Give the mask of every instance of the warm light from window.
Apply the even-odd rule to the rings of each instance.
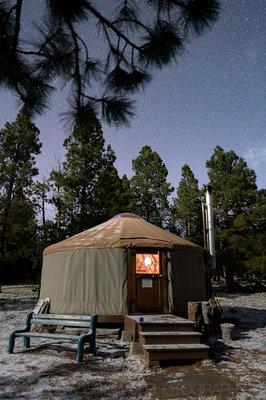
[[[136,273],[139,274],[159,274],[160,272],[159,254],[157,253],[153,254],[141,253],[137,253],[136,256]]]

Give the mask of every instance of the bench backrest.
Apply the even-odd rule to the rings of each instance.
[[[98,314],[94,314],[90,316],[69,315],[51,314],[37,314],[31,313],[30,320],[30,324],[47,325],[61,326],[73,328],[85,328],[90,329],[95,333]]]

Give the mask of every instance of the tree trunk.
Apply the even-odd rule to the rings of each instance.
[[[0,246],[0,255],[4,255],[5,243],[6,236],[8,221],[9,214],[10,212],[11,202],[15,179],[14,176],[11,176],[8,187],[7,194],[3,216],[2,227],[1,237]],[[0,294],[1,292],[1,285],[3,277],[2,274],[3,269],[1,267],[0,272]]]
[[[81,232],[85,229],[85,225],[84,225],[86,213],[85,211],[86,203],[86,188],[84,185],[82,188],[80,204],[80,222],[79,231]]]
[[[234,276],[233,269],[229,267],[231,266],[226,266],[225,269],[225,274],[226,288],[228,292],[234,292],[238,289],[238,285],[236,283],[234,279]]]
[[[41,207],[42,217],[43,233],[44,245],[46,245],[47,241],[47,237],[46,224],[45,207],[45,189],[43,189],[42,194],[42,199],[41,197],[42,202]]]
[[[3,216],[2,229],[1,239],[0,250],[0,254],[2,254],[4,253],[5,243],[7,228],[8,220],[11,204],[12,195],[14,186],[14,182],[15,180],[13,175],[10,179],[8,187]]]

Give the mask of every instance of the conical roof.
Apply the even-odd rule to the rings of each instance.
[[[144,247],[167,248],[181,247],[186,248],[192,251],[200,252],[204,251],[201,247],[190,242],[180,237],[154,225],[134,214],[128,213],[123,213],[117,215],[108,221],[55,244],[48,247],[44,250],[44,255],[60,251],[85,248],[125,248]]]

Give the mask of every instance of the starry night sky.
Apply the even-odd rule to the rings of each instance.
[[[136,117],[132,119],[130,127],[115,128],[103,125],[106,142],[111,144],[117,156],[116,165],[120,175],[126,173],[130,178],[131,172],[131,160],[137,156],[142,146],[149,145],[160,154],[169,171],[169,181],[176,187],[180,178],[180,169],[184,163],[189,163],[201,185],[207,182],[205,163],[212,153],[215,146],[220,144],[226,151],[233,150],[247,160],[249,166],[255,169],[258,178],[257,182],[259,187],[265,187],[266,129],[265,51],[266,47],[266,0],[222,0],[222,7],[220,19],[213,28],[202,36],[194,39],[187,47],[187,52],[178,62],[156,73],[152,82],[145,93],[137,96]],[[56,159],[63,159],[64,153],[62,145],[64,139],[69,133],[60,122],[59,114],[66,110],[66,92],[60,90],[54,94],[50,103],[50,110],[34,120],[41,132],[41,140],[43,144],[42,154],[38,158],[38,164],[41,176],[47,176],[52,167],[56,165]],[[0,128],[6,122],[14,119],[18,110],[15,100],[10,92],[2,91],[0,95]],[[38,13],[40,0],[31,0],[31,10],[29,18]]]

